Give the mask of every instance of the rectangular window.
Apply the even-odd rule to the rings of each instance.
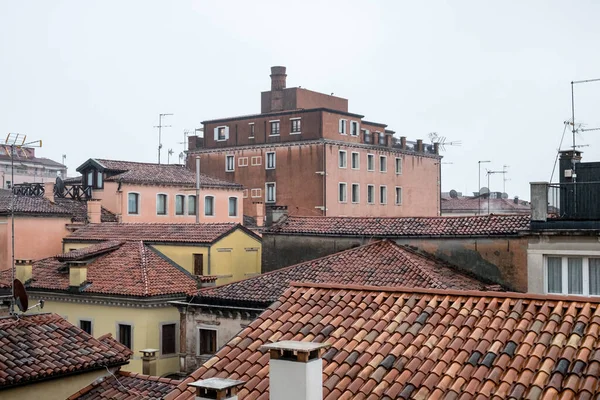
[[[103,173],[99,171],[97,173],[97,177],[96,188],[101,189],[103,188]]]
[[[387,187],[385,186],[380,186],[380,204],[387,204]]]
[[[89,320],[80,320],[80,329],[91,335],[92,335],[92,322]]]
[[[219,127],[217,128],[218,132],[217,140],[222,141],[226,140],[227,139],[226,134],[226,127]]]
[[[205,206],[204,215],[207,216],[214,216],[214,211],[215,213],[214,206],[214,197],[212,196],[206,196],[205,199]]]
[[[372,142],[372,138],[371,133],[369,130],[365,129],[363,131],[362,129],[364,139],[364,143],[371,144]]]
[[[176,215],[184,215],[185,213],[185,196],[183,195],[176,195]]]
[[[203,329],[199,328],[199,345],[198,347],[200,355],[211,355],[215,353],[217,348],[216,337],[216,331],[211,329]]]
[[[375,156],[372,154],[367,154],[367,170],[370,171],[374,171],[374,162]]]
[[[379,144],[384,146],[387,145],[387,138],[384,132],[379,132]]]
[[[258,188],[253,188],[255,189],[251,189],[251,197],[254,198],[258,198],[262,197],[262,189]]]
[[[600,295],[600,258],[588,258],[589,268],[589,295]]]
[[[188,196],[188,215],[196,215],[197,204],[196,201],[196,197],[195,195],[192,195]]]
[[[357,152],[352,152],[351,155],[351,165],[352,169],[359,169],[359,153]]]
[[[346,129],[347,120],[343,119],[340,119],[339,122],[339,133],[344,135],[347,134],[347,127]]]
[[[161,328],[162,332],[161,354],[163,355],[174,354],[176,351],[176,324],[164,324]]]
[[[568,257],[568,294],[583,294],[583,277],[582,258],[574,258]]]
[[[400,187],[396,187],[395,190],[395,204],[398,205],[402,205],[402,188]]]
[[[258,166],[262,165],[262,157],[260,156],[255,156],[251,157],[251,165],[254,166]]]
[[[385,156],[380,156],[380,172],[387,172],[387,157]]]
[[[339,183],[339,193],[338,198],[339,202],[344,203],[347,201],[347,187],[346,183]]]
[[[276,161],[276,156],[275,152],[267,152],[266,155],[266,169],[275,169]]]
[[[291,133],[293,134],[297,134],[301,133],[301,119],[297,118],[299,119],[292,119],[291,122]]]
[[[129,193],[128,196],[128,214],[139,214],[139,194],[137,193]]]
[[[205,275],[204,274],[203,267],[204,255],[202,254],[193,254],[194,260],[194,275],[199,276]]]
[[[562,259],[559,257],[547,257],[547,275],[548,289],[548,293],[562,293]]]
[[[118,341],[122,344],[126,346],[127,348],[132,349],[132,326],[128,324],[118,324]]]
[[[273,181],[272,183],[266,183],[266,197],[265,201],[271,203],[276,202],[276,185]]]
[[[167,213],[167,195],[165,194],[158,194],[156,200],[156,211],[157,215],[166,215]]]
[[[356,121],[351,121],[351,135],[354,136],[358,136],[359,134],[359,123]]]
[[[229,200],[228,205],[229,203],[228,209],[229,217],[235,217],[238,215],[237,208],[238,201],[237,197],[229,197]]]
[[[227,155],[226,158],[226,172],[230,172],[234,171],[235,163],[235,156],[233,155]]]
[[[374,204],[374,196],[375,194],[374,189],[375,189],[374,185],[368,185],[367,188],[367,203],[370,204]]]
[[[269,134],[273,136],[275,135],[279,135],[280,131],[280,121],[270,121],[271,133]]]
[[[347,164],[347,155],[346,151],[342,150],[340,150],[339,153],[339,168],[346,168]]]
[[[248,157],[239,157],[238,160],[238,166],[240,167],[244,167],[248,166]]]
[[[396,157],[395,160],[395,171],[397,175],[403,174],[402,173],[402,158],[400,157]]]
[[[86,182],[87,186],[93,186],[93,180],[94,172],[93,170],[89,170],[87,174],[87,177]]]
[[[352,190],[351,199],[352,203],[359,203],[359,184],[354,183],[353,185],[352,183]]]
[[[253,123],[249,123],[249,130],[250,128],[249,138],[253,138],[255,134],[255,124]]]

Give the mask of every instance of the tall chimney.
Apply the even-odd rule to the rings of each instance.
[[[28,281],[32,279],[32,260],[15,260],[15,276],[20,282],[24,284]]]
[[[142,354],[142,373],[146,375],[155,376],[156,374],[156,354],[158,351],[158,349],[147,348],[149,349],[144,349],[140,351]]]
[[[187,385],[196,389],[196,400],[211,400],[215,399],[220,400],[238,400],[237,394],[239,387],[245,383],[244,381],[235,380],[220,378],[208,378],[210,379],[200,380],[191,383]]]
[[[264,226],[264,204],[261,202],[258,202],[254,203],[256,207],[256,224],[259,228],[260,227]]]
[[[281,341],[261,346],[261,348],[270,351],[269,371],[270,399],[275,400],[283,399],[290,400],[322,400],[323,390],[321,349],[329,347],[329,344],[323,343],[292,341]]]
[[[55,186],[54,182],[50,181],[51,182],[44,182],[44,198],[48,200],[53,203],[54,203],[54,186]]]
[[[200,162],[200,156],[196,156],[195,160],[196,164],[195,166],[196,170],[196,205],[195,203],[196,208],[195,212],[196,216],[195,220],[198,224],[200,220],[200,191],[201,183]]]
[[[271,90],[273,91],[278,90],[282,90],[286,88],[286,67],[282,66],[272,66],[271,69]]]
[[[87,202],[87,215],[88,223],[94,224],[101,223],[101,201],[97,199],[88,199]]]

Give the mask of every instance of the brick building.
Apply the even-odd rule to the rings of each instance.
[[[257,114],[204,121],[204,137],[194,136],[189,138],[188,155],[188,166],[193,169],[196,156],[200,156],[202,172],[244,185],[244,215],[261,216],[262,203],[268,206],[286,206],[292,215],[337,216],[437,216],[440,209],[440,164],[437,146],[424,144],[422,140],[408,143],[405,137],[396,138],[386,124],[368,121],[361,115],[348,112],[348,100],[298,87],[286,88],[286,67],[271,67],[271,91],[261,92],[261,113]]]

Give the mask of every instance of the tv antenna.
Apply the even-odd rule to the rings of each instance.
[[[163,113],[159,114],[159,124],[153,127],[158,128],[158,164],[160,164],[161,160],[161,155],[162,143],[161,138],[162,128],[172,127],[170,126],[172,125],[162,125],[162,121],[163,117],[167,116],[171,116],[174,114],[170,113]]]
[[[173,149],[168,149],[168,153],[167,164],[170,164],[170,156],[174,153]]]
[[[463,142],[459,141],[447,141],[447,137],[441,136],[436,132],[430,132],[428,135],[429,139],[430,139],[432,144],[437,144],[441,152],[442,151],[446,151],[445,146],[461,146]]]
[[[487,213],[490,214],[490,199],[491,195],[490,184],[490,176],[493,174],[503,174],[503,175],[508,172],[503,168],[503,170],[499,171],[487,170],[486,168],[487,180],[488,185],[487,187],[489,192],[488,193],[487,203],[488,207]]]

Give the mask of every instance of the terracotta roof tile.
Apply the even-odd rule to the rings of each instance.
[[[290,216],[265,231],[265,233],[282,234],[294,234],[324,236],[392,237],[426,237],[449,236],[473,236],[516,235],[520,232],[529,229],[530,219],[529,215],[487,215],[483,216],[451,217],[312,217]]]
[[[482,211],[483,213],[487,213],[488,207],[488,200],[487,198],[469,197],[463,197],[459,198],[442,198],[441,204],[442,212],[473,212]],[[530,213],[531,211],[530,205],[526,202],[519,200],[517,202],[513,199],[489,198],[489,208],[491,213],[503,212],[520,213]]]
[[[19,196],[15,195],[14,198],[15,214],[25,214],[48,215],[63,216],[67,217],[72,216],[72,213],[67,209],[43,197],[39,197]],[[11,193],[7,194],[0,194],[0,214],[10,213],[12,204]]]
[[[600,311],[600,299],[512,293],[362,286],[343,284],[292,284],[277,301],[204,365],[194,372],[171,393],[173,397],[193,399],[186,383],[215,376],[227,377],[232,375],[246,382],[239,392],[240,398],[260,398],[268,395],[268,355],[258,348],[270,340],[263,332],[276,333],[282,339],[316,340],[329,343],[331,347],[323,354],[323,398],[508,398],[590,398],[600,395],[600,351],[590,350],[586,346],[596,347],[597,324],[588,317]],[[312,329],[312,318],[325,308],[331,317],[326,323],[330,328],[314,338],[300,332],[306,326]],[[568,324],[575,333],[574,321],[588,321],[578,326],[576,336],[593,340],[569,340],[559,329]],[[552,330],[537,329],[536,321],[548,321],[548,310],[552,310],[556,322]],[[391,331],[397,336],[377,341],[379,337]],[[244,360],[243,364],[233,363],[228,354],[236,354],[236,360]],[[577,355],[582,358],[581,365],[573,366]],[[550,334],[551,340],[540,341],[540,336]],[[344,333],[353,330],[351,341]],[[354,342],[352,350],[347,347],[350,342]],[[541,346],[545,349],[539,357]]]
[[[57,378],[68,372],[80,372],[119,365],[127,363],[131,355],[131,351],[123,351],[122,345],[116,346],[114,342],[109,340],[98,340],[56,314],[21,315],[18,320],[13,317],[6,317],[0,318],[0,388],[6,388],[18,384],[33,383],[38,380],[53,378]]]
[[[333,283],[378,286],[394,286],[430,288],[447,288],[473,290],[498,289],[497,285],[489,285],[457,270],[442,260],[419,253],[406,247],[400,246],[391,241],[384,240],[278,270],[225,285],[201,290],[195,298],[196,302],[249,303],[265,306],[275,302],[292,282]],[[331,312],[341,312],[340,316],[345,319],[352,309],[341,309],[337,304]],[[304,324],[314,317],[310,314],[306,314],[307,321],[299,320]],[[371,325],[364,328],[370,330]],[[385,321],[380,321],[381,327]],[[310,328],[315,325],[305,325]]]
[[[69,397],[68,400],[96,400],[111,399],[128,400],[157,399],[161,398],[175,388],[180,381],[176,380],[155,377],[124,371],[119,371],[113,375],[104,376],[98,379],[86,387]]]

